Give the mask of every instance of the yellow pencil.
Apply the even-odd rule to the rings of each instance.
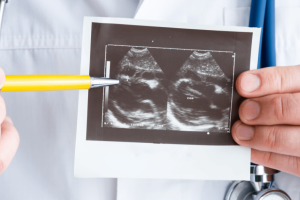
[[[41,91],[64,90],[68,90],[87,89],[115,85],[119,84],[119,80],[115,79],[95,77],[91,77],[87,75],[6,75],[5,80],[4,86],[2,87],[1,92],[9,92],[32,91]]]

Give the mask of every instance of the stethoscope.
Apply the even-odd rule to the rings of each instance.
[[[225,197],[225,200],[291,200],[287,193],[282,190],[278,189],[274,183],[275,174],[279,173],[279,171],[259,165],[251,164],[250,169],[250,181],[236,181],[232,183]],[[262,35],[263,41],[261,38],[261,47],[259,59],[260,61],[261,54],[263,58],[262,61],[263,66],[276,66],[275,52],[274,25],[274,5],[274,0],[252,0],[250,19],[250,27],[260,27],[264,29],[264,37]],[[5,6],[8,0],[0,0],[0,32],[1,30],[2,20]],[[265,52],[264,46],[268,47],[268,53]],[[265,35],[269,36],[265,38]],[[260,63],[257,65],[260,66]]]
[[[273,169],[259,165],[251,164],[250,169],[250,181],[236,181],[232,183],[230,187],[225,196],[225,200],[291,200],[288,194],[281,190],[274,184],[275,174],[280,173],[278,170]]]

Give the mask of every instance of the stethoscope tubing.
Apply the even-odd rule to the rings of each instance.
[[[261,28],[260,48],[259,51],[257,69],[265,67],[276,66],[276,61],[275,38],[275,0],[252,0],[251,7],[249,25],[249,27],[254,27]]]

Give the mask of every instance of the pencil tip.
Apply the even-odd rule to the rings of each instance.
[[[91,77],[91,86],[90,88],[104,87],[107,86],[117,85],[119,84],[119,80],[117,79],[106,78],[100,77]]]

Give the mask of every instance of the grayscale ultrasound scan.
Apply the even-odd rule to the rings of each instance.
[[[106,99],[108,99],[108,108],[105,109],[104,126],[106,127],[123,128],[148,129],[157,129],[166,130],[167,118],[167,111],[168,89],[167,80],[163,72],[147,48],[139,49],[135,48],[131,48],[125,56],[118,62],[117,66],[109,66],[112,67],[118,67],[117,74],[110,74],[120,80],[120,84],[116,87],[111,88]]]
[[[103,117],[102,126],[106,128],[145,129],[183,131],[222,132],[230,132],[233,85],[234,61],[235,57],[233,52],[218,52],[204,50],[152,47],[148,47],[117,45],[106,45],[106,52],[105,69],[107,77],[115,78],[120,80],[120,84],[114,87],[106,88],[103,93],[105,101],[103,105]],[[225,54],[233,59],[232,66],[226,72],[232,76],[230,78],[226,76],[220,66],[214,58],[214,54],[219,56]],[[172,64],[176,61],[176,65]]]
[[[239,119],[238,110],[243,97],[238,94],[234,86],[237,76],[250,68],[251,52],[253,35],[249,32],[193,29],[169,27],[102,23],[92,23],[91,36],[89,76],[108,77],[120,80],[120,85],[93,89],[88,91],[87,125],[86,140],[103,141],[149,143],[156,144],[221,145],[237,145],[231,134],[231,126]]]

